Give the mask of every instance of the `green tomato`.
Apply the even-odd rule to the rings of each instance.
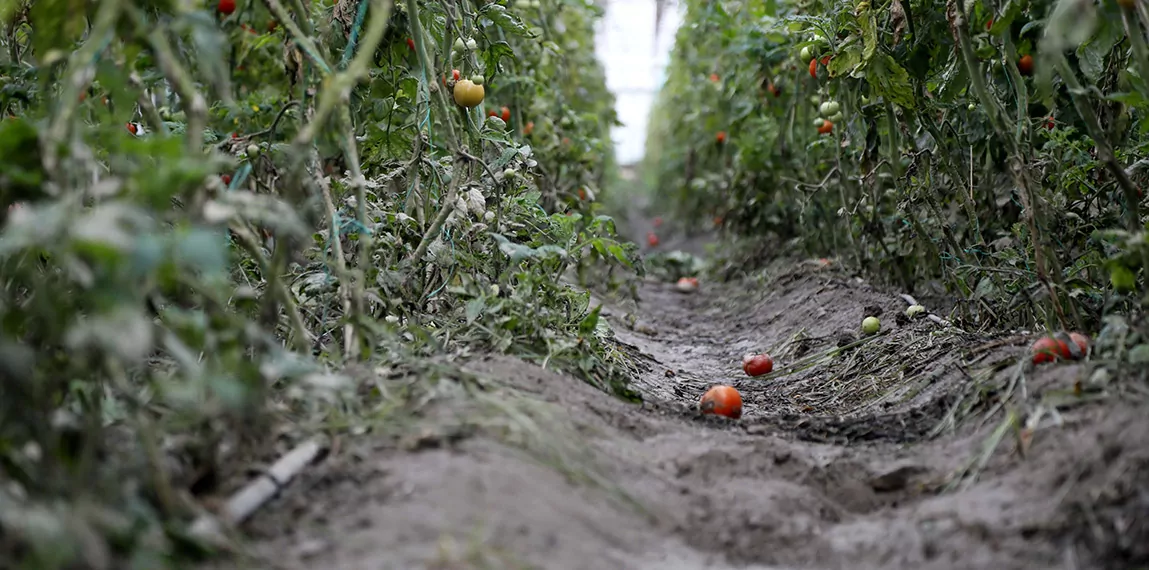
[[[821,118],[818,118],[814,120],[814,127],[817,128],[821,128],[825,122],[825,120]]]
[[[908,307],[905,312],[906,316],[912,319],[925,312],[924,306],[915,304]]]
[[[809,47],[803,47],[800,52],[799,57],[802,62],[808,62],[814,57]]]
[[[862,323],[862,330],[867,335],[872,335],[878,333],[880,330],[880,321],[875,317],[871,316],[865,318]]]
[[[869,97],[864,95],[861,98],[861,103],[864,105],[869,105],[871,101]]]
[[[810,96],[809,100],[812,105],[816,106],[820,105],[821,99],[820,97],[816,95],[811,95],[813,96]]]
[[[969,103],[969,104],[967,108],[969,111],[973,111],[976,110],[977,106],[974,102]]]
[[[466,41],[466,48],[469,50],[476,50],[478,46],[476,40],[472,38]]]
[[[820,113],[824,116],[829,117],[839,112],[840,106],[838,102],[831,100],[822,103],[820,107]]]
[[[483,76],[477,74],[471,77],[471,81],[476,85],[483,85],[483,84],[485,80]]]
[[[261,150],[258,144],[253,143],[248,145],[246,149],[246,153],[249,158],[254,158],[258,156]]]
[[[453,50],[457,52],[461,52],[466,48],[464,40],[461,38],[457,38],[453,45]]]
[[[834,123],[838,123],[842,120],[843,116],[842,112],[838,112],[830,116],[826,119]]]

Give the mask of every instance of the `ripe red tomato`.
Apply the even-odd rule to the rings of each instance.
[[[224,174],[222,175],[221,176],[221,181],[226,185],[230,185],[231,179],[232,179],[230,175],[228,174]]]
[[[742,414],[742,400],[739,392],[731,386],[720,385],[710,388],[702,397],[700,401],[700,410],[702,414],[710,414],[719,415],[738,420]]]
[[[1046,125],[1047,130],[1051,130],[1055,128],[1055,123],[1054,118],[1051,116],[1046,118],[1045,127]]]
[[[714,82],[718,82],[719,81],[719,77],[716,73],[712,73],[709,77],[710,81]]]
[[[833,123],[827,120],[822,123],[822,125],[817,128],[819,134],[828,134],[832,132],[833,128]]]
[[[727,136],[725,132],[721,131],[716,134],[716,137],[717,143],[721,144],[725,142]]]
[[[1069,347],[1065,341],[1059,340],[1049,336],[1045,336],[1038,339],[1032,346],[1032,363],[1038,364],[1056,361],[1058,357],[1064,359],[1070,359],[1070,354]]]
[[[221,13],[225,15],[230,15],[235,12],[236,6],[236,0],[219,0],[217,7],[217,10]]]
[[[415,51],[416,47],[413,39],[409,37],[406,41],[407,45],[411,51]]]
[[[579,199],[585,201],[587,198],[587,194],[585,189],[583,188],[579,188],[577,193],[579,197]]]
[[[656,247],[659,245],[660,241],[657,235],[653,232],[648,232],[647,237],[647,242],[650,247]]]
[[[1034,66],[1033,56],[1027,54],[1022,56],[1021,56],[1018,62],[1018,68],[1021,75],[1026,76],[1032,75]]]
[[[768,354],[749,355],[743,361],[743,370],[748,376],[755,377],[767,374],[771,372],[773,367],[773,360]]]
[[[816,78],[817,76],[817,59],[813,58],[810,62],[809,67],[809,73],[811,77]]]
[[[505,106],[501,107],[501,112],[500,116],[504,122],[509,122],[511,117],[511,113],[509,108]]]
[[[828,66],[828,65],[831,60],[831,56],[827,55],[822,58],[821,61],[822,66]]]
[[[525,125],[523,129],[523,135],[528,136],[533,132],[534,126],[533,121],[528,121],[526,125]]]
[[[136,124],[129,122],[126,125],[127,130],[134,135],[138,133],[138,128]]]
[[[497,115],[496,111],[492,110],[489,110],[487,114],[488,117],[493,117],[497,116]]]
[[[985,28],[987,31],[991,29],[994,21],[993,19],[989,19],[985,25]]]

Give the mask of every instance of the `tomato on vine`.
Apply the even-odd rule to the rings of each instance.
[[[504,122],[509,122],[511,117],[510,109],[506,106],[503,106],[499,115]]]
[[[1032,76],[1034,64],[1033,57],[1028,54],[1021,56],[1018,62],[1018,69],[1022,76]]]
[[[817,128],[818,134],[828,134],[832,132],[833,128],[833,124],[830,120],[825,120]]]
[[[528,121],[526,125],[524,126],[523,131],[523,136],[529,136],[533,132],[534,126],[533,121]]]
[[[415,51],[416,49],[415,43],[413,39],[411,38],[407,38],[406,41],[407,45],[411,51]]]
[[[719,81],[719,76],[715,73],[711,73],[709,77],[710,81],[716,83]]]
[[[719,131],[716,135],[716,140],[718,144],[723,144],[726,140],[727,136],[725,131]]]
[[[456,82],[453,91],[453,97],[456,103],[461,106],[467,108],[472,108],[477,106],[482,103],[485,97],[485,88],[480,84],[476,84],[472,79],[464,79]]]
[[[235,12],[236,6],[236,0],[219,0],[217,7],[217,11],[225,15],[229,16]]]
[[[811,58],[809,66],[809,73],[812,78],[817,78],[817,64],[818,62],[816,58]]]

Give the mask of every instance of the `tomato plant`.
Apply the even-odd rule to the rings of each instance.
[[[643,169],[646,185],[661,194],[653,201],[691,227],[721,217],[728,234],[792,243],[814,258],[836,253],[857,267],[906,290],[945,293],[962,298],[953,317],[970,326],[1043,326],[1050,330],[1096,330],[1104,314],[1118,311],[1137,319],[1149,302],[1144,276],[1149,267],[1142,189],[1149,184],[1149,170],[1140,165],[1149,139],[1149,58],[1144,55],[1143,11],[1104,1],[1072,10],[1069,3],[1046,0],[1001,5],[980,1],[900,10],[861,1],[749,2],[716,6],[701,0],[689,0],[651,120]],[[725,98],[717,98],[697,77],[722,68]],[[706,144],[718,129],[735,134],[722,149]],[[766,85],[786,85],[777,100],[761,97]]]

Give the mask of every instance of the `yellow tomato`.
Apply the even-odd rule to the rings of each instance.
[[[464,79],[457,82],[453,89],[453,96],[456,103],[461,106],[468,108],[472,108],[477,106],[483,102],[485,95],[485,88],[481,85],[477,85],[472,81],[468,79]]]

